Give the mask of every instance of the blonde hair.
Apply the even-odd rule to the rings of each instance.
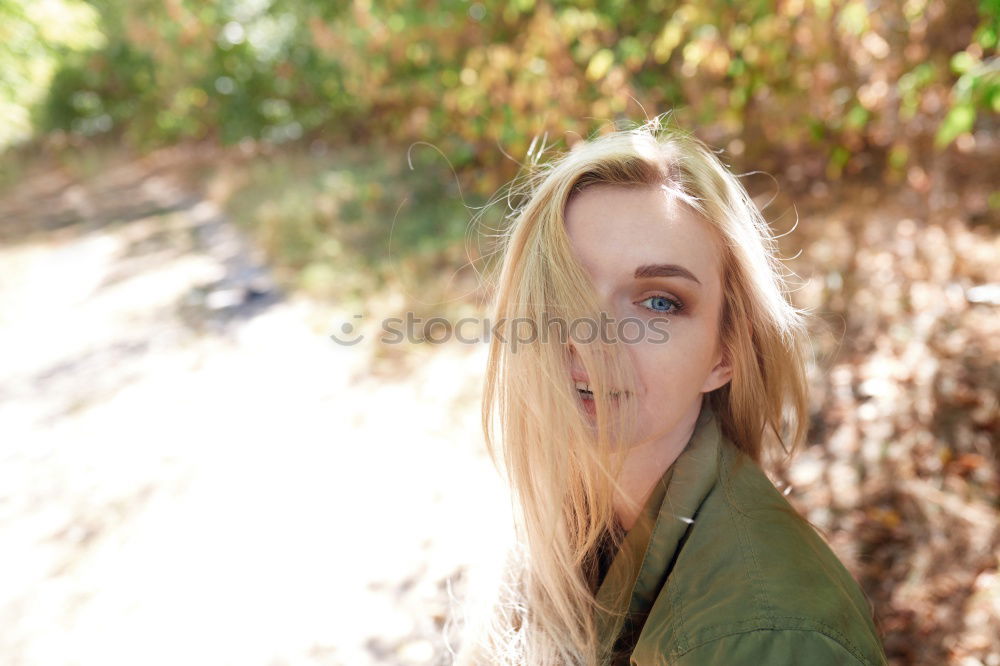
[[[613,408],[602,387],[634,385],[634,368],[614,344],[583,345],[577,349],[593,387],[597,409],[597,429],[586,425],[569,372],[570,356],[563,337],[512,346],[510,335],[516,326],[529,324],[540,334],[555,315],[566,321],[595,315],[599,308],[589,277],[573,256],[565,228],[565,208],[572,194],[592,185],[663,186],[680,196],[714,231],[721,256],[723,300],[718,337],[733,370],[731,381],[708,395],[724,435],[757,462],[770,438],[789,451],[804,439],[808,423],[806,364],[808,341],[805,314],[786,301],[786,278],[769,225],[740,182],[705,144],[687,133],[664,125],[661,116],[635,129],[620,130],[583,143],[560,158],[541,165],[528,181],[525,201],[502,236],[502,257],[492,316],[512,326],[491,340],[484,389],[483,426],[489,453],[506,476],[512,492],[518,548],[512,549],[505,580],[485,619],[466,629],[457,664],[601,664],[610,657],[609,637],[602,636],[596,618],[595,579],[597,545],[610,534],[617,546],[623,535],[616,529],[612,500],[618,488],[616,481],[635,419],[635,410]]]

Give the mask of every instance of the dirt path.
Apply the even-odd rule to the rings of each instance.
[[[428,354],[415,373],[402,379],[379,379],[368,372],[366,345],[337,346],[327,336],[352,314],[278,293],[258,259],[218,210],[155,176],[121,184],[105,197],[57,184],[37,203],[80,214],[83,222],[56,215],[29,221],[24,200],[0,208],[7,230],[30,222],[44,231],[0,246],[0,548],[0,662],[9,666],[146,665],[438,664],[447,652],[441,634],[451,582],[461,586],[464,565],[490,549],[504,516],[499,486],[482,449],[477,414],[483,347],[445,347]],[[101,200],[120,209],[101,213]]]

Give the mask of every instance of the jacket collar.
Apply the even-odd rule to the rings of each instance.
[[[722,435],[716,415],[708,400],[704,400],[696,425],[688,444],[673,464],[668,468],[648,499],[641,514],[627,534],[619,551],[615,556],[596,594],[599,607],[597,618],[599,635],[611,648],[629,617],[646,617],[669,574],[682,538],[696,518],[696,512],[718,479],[717,463]]]

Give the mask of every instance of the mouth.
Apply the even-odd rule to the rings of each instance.
[[[575,382],[577,391],[580,395],[580,397],[586,400],[594,400],[594,391],[587,382]],[[608,397],[613,398],[617,398],[622,395],[622,391],[608,391]],[[628,396],[628,391],[624,391],[625,395]]]
[[[584,406],[588,412],[596,411],[597,407],[594,403],[594,390],[591,388],[590,383],[577,380],[573,383],[576,387],[576,392],[579,394]],[[607,397],[616,402],[624,396],[626,398],[632,395],[629,391],[608,391]]]

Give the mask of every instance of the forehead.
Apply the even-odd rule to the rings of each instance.
[[[595,185],[575,194],[567,205],[565,216],[567,233],[576,256],[592,275],[632,274],[637,266],[675,262],[690,270],[704,285],[718,280],[720,261],[715,235],[707,222],[668,188],[661,186],[637,186]]]

